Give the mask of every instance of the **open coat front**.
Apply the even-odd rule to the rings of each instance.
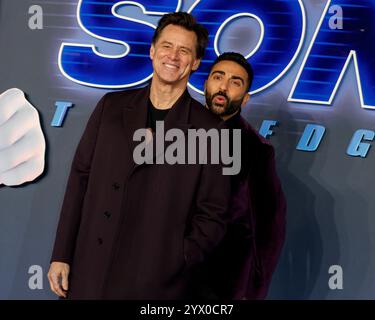
[[[222,174],[222,166],[214,164],[152,164],[136,165],[133,160],[133,151],[138,142],[132,141],[135,130],[145,127],[149,94],[149,86],[141,89],[110,93],[101,99],[89,120],[73,160],[59,222],[51,261],[67,262],[71,267],[68,298],[73,299],[173,299],[194,297],[195,280],[195,270],[209,253],[218,245],[226,230],[226,214],[230,193],[229,177]],[[185,92],[169,112],[165,121],[165,129],[178,128],[186,133],[188,129],[202,129],[218,128],[220,121]]]

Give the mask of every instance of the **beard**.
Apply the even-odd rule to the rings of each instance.
[[[218,91],[218,92],[212,95],[206,90],[205,94],[206,104],[210,111],[217,115],[222,116],[228,116],[233,114],[242,108],[241,107],[242,103],[245,96],[237,100],[232,100],[227,96],[225,92]],[[222,103],[213,102],[213,100],[216,96],[220,96],[224,97],[226,101]]]

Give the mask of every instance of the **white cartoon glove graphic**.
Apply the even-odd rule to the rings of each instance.
[[[26,99],[24,94],[21,90],[14,88],[6,91],[0,95],[0,185],[15,186],[32,181],[38,177],[44,171],[45,155],[45,139],[41,127],[38,112]]]

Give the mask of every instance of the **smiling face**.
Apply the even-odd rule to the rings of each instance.
[[[195,33],[176,25],[170,24],[163,29],[156,43],[152,44],[150,51],[150,57],[152,60],[154,71],[153,81],[157,81],[162,84],[166,84],[173,85],[177,87],[186,87],[190,73],[198,68],[200,61],[196,56],[197,37]]]
[[[227,60],[223,60],[213,66],[208,78],[205,83],[205,94],[207,107],[214,113],[224,118],[234,114],[244,105],[245,105],[249,98],[249,94],[247,93],[248,85],[248,75],[246,71],[242,66],[235,62]]]

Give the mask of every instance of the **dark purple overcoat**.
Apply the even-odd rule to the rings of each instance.
[[[219,243],[226,231],[226,214],[230,193],[229,176],[222,175],[222,165],[211,164],[153,164],[135,165],[132,152],[138,143],[133,141],[134,130],[145,127],[150,87],[139,89],[109,93],[101,99],[89,120],[74,157],[64,199],[51,260],[65,262],[71,265],[68,299],[174,299],[195,297],[195,270],[205,258]],[[165,130],[179,127],[186,135],[187,129],[208,129],[221,127],[220,120],[189,96],[187,89],[170,111],[165,120]]]
[[[249,125],[241,115],[238,114],[226,122],[230,129],[242,129],[242,171],[246,174],[245,179],[234,177],[232,185],[232,198],[230,204],[229,214],[231,221],[227,226],[227,232],[223,240],[204,264],[203,271],[201,275],[201,282],[206,283],[212,298],[231,299],[264,299],[267,295],[271,280],[279,259],[285,239],[286,219],[286,201],[276,169],[274,148]],[[242,185],[238,185],[240,180]]]

